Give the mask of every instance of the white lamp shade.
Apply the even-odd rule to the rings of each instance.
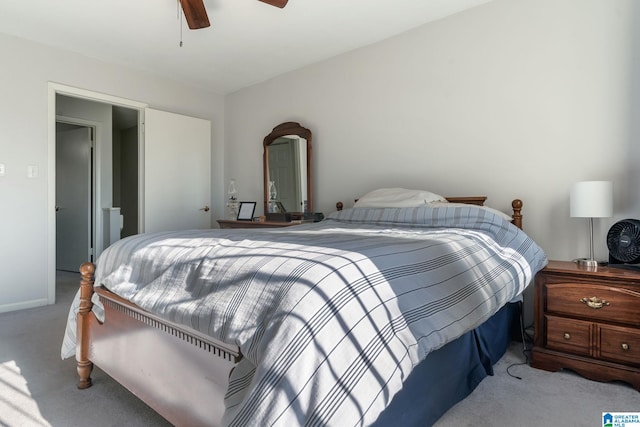
[[[576,183],[572,186],[570,196],[570,217],[585,217],[596,218],[611,217],[613,214],[613,183],[610,181],[587,181]]]

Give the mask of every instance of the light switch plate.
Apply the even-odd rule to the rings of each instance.
[[[38,176],[38,166],[36,165],[28,165],[27,168],[27,177],[30,178],[37,178]]]
[[[0,163],[0,176],[5,176],[5,164]]]

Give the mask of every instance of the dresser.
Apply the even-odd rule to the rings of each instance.
[[[580,267],[574,262],[550,261],[547,267],[538,273],[535,278],[534,321],[534,345],[531,358],[531,366],[549,371],[555,371],[565,368],[570,369],[587,378],[598,381],[608,381],[619,380],[627,382],[640,392],[640,272],[612,267],[598,267],[592,270]]]
[[[301,224],[301,221],[293,222],[259,221],[249,221],[227,220],[217,220],[217,221],[221,229],[240,228],[274,228],[287,227]]]

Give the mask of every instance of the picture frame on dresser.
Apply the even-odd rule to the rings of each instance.
[[[240,202],[238,211],[237,220],[240,221],[252,221],[256,206],[257,202]]]

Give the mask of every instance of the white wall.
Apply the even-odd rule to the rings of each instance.
[[[213,200],[212,219],[223,216],[223,197],[222,171],[224,120],[223,97],[173,81],[80,56],[72,53],[0,34],[0,51],[3,55],[0,70],[0,162],[6,165],[6,175],[0,178],[0,233],[3,243],[0,247],[0,312],[39,305],[47,303],[47,251],[49,244],[47,237],[49,209],[53,207],[53,201],[48,200],[48,81],[150,104],[154,108],[207,119],[212,121],[212,178]],[[28,180],[26,173],[27,165],[38,165],[40,177]]]
[[[447,196],[488,195],[488,205],[507,210],[513,197],[523,199],[524,229],[538,241],[552,259],[569,259],[588,256],[588,220],[569,218],[569,189],[574,182],[584,180],[613,180],[615,184],[615,218],[596,221],[596,255],[603,260],[608,255],[604,239],[610,224],[626,217],[640,217],[637,188],[640,183],[636,165],[640,162],[637,121],[638,89],[632,78],[637,73],[634,25],[638,17],[638,7],[630,0],[497,0],[371,46],[305,68],[227,96],[225,104],[225,178],[235,177],[241,199],[262,201],[262,139],[277,123],[296,120],[313,131],[315,209],[329,213],[337,200],[348,202],[372,189],[385,186],[424,188]]]

